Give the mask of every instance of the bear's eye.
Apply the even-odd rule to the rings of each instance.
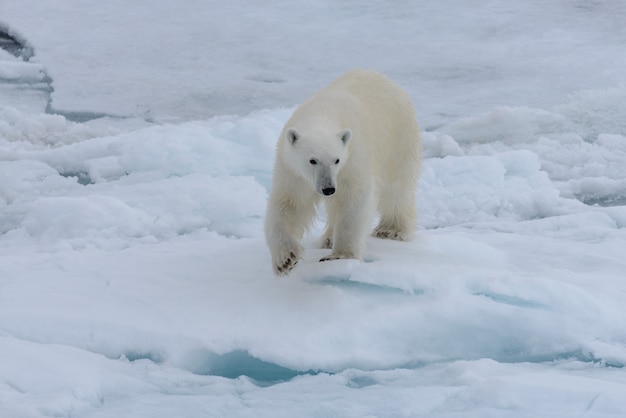
[[[335,165],[339,164],[340,160],[341,159],[336,159],[335,161]]]
[[[315,165],[317,164],[317,160],[313,159],[310,159],[309,162],[311,165]]]

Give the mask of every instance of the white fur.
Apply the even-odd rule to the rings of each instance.
[[[415,227],[415,196],[421,156],[421,143],[413,107],[407,94],[397,85],[381,74],[372,71],[354,70],[343,75],[298,107],[284,127],[278,142],[272,184],[265,223],[266,238],[272,257],[275,274],[287,274],[302,256],[303,250],[300,241],[315,216],[317,204],[324,198],[328,213],[328,224],[321,241],[322,248],[332,248],[330,255],[319,261],[343,258],[361,258],[367,233],[377,209],[381,220],[372,234],[377,237],[404,240],[412,238]]]

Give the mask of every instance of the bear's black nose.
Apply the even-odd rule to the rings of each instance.
[[[329,188],[324,188],[322,191],[325,196],[327,196],[331,195],[335,193],[335,188],[333,187],[327,187]]]

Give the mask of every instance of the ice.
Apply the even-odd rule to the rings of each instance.
[[[621,2],[485,2],[447,0],[435,3],[395,2],[257,2],[246,0],[217,4],[196,1],[109,3],[70,0],[61,4],[31,1],[4,1],[0,31],[13,36],[10,52],[0,49],[0,417],[372,417],[453,416],[486,417],[620,416],[626,408],[626,311],[622,305],[626,294],[626,147],[624,53],[626,10]],[[317,261],[329,251],[315,247],[324,225],[323,212],[303,241],[305,256],[288,278],[275,278],[262,232],[277,136],[296,105],[338,74],[355,66],[382,70],[405,87],[413,99],[423,132],[424,158],[418,190],[419,224],[415,239],[408,243],[368,238],[364,260]]]
[[[584,89],[592,93],[614,88],[624,83],[621,69],[625,60],[619,52],[626,35],[622,19],[624,10],[620,0],[595,4],[561,2],[547,5],[538,0],[514,3],[500,1],[486,5],[478,1],[445,0],[432,6],[399,1],[391,5],[378,1],[339,3],[329,0],[310,2],[275,2],[263,7],[253,0],[238,0],[217,6],[194,0],[179,5],[143,0],[122,6],[115,3],[106,7],[79,0],[68,0],[62,8],[29,0],[4,3],[2,21],[34,46],[37,61],[46,66],[54,86],[52,107],[59,112],[86,111],[111,115],[132,115],[157,120],[205,119],[208,115],[240,113],[281,106],[294,106],[349,67],[365,67],[382,70],[407,88],[415,100],[424,127],[438,126],[475,113],[490,111],[497,105],[522,106],[545,109],[567,103],[570,96]],[[46,25],[38,24],[40,16],[46,16]]]
[[[541,133],[547,133],[561,130],[564,123],[564,118],[558,115],[538,109],[533,109],[526,107],[499,107],[482,115],[461,119],[446,126],[443,131],[460,142],[487,143],[498,141],[506,143],[525,142]]]
[[[450,226],[449,219],[454,225],[460,222],[481,221],[495,218],[522,219],[541,218],[558,214],[562,207],[576,205],[560,199],[558,190],[553,186],[546,173],[540,170],[540,165],[536,154],[526,151],[501,152],[494,157],[478,156],[458,157],[452,156],[441,159],[429,160],[425,164],[419,196],[419,200],[433,203],[422,209],[421,224],[427,227]]]

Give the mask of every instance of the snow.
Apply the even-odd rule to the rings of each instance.
[[[626,310],[622,304],[626,294],[626,78],[623,73],[626,7],[620,2],[485,2],[449,0],[425,4],[413,2],[251,2],[101,2],[69,0],[62,3],[4,1],[0,28],[33,49],[29,60],[0,49],[0,417],[374,417],[453,416],[488,417],[621,416],[626,408]],[[328,251],[314,247],[323,227],[323,214],[304,240],[305,258],[288,278],[274,278],[262,231],[277,136],[296,105],[343,71],[360,66],[381,70],[404,86],[415,103],[424,138],[424,163],[418,191],[419,227],[414,242],[404,243],[368,238],[365,260],[316,261]]]

